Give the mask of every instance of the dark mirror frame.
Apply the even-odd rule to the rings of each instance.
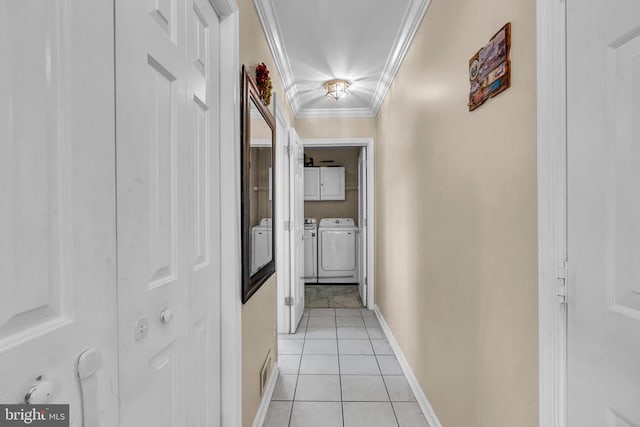
[[[276,241],[276,229],[274,221],[272,232],[272,253],[271,260],[252,275],[251,270],[251,235],[250,212],[250,184],[249,169],[251,134],[251,115],[250,110],[252,99],[267,124],[271,128],[272,148],[272,203],[271,216],[275,218],[276,195],[275,186],[275,180],[276,126],[274,117],[261,100],[260,93],[243,64],[242,71],[241,104],[241,140],[242,144],[241,155],[241,224],[242,258],[242,303],[246,303],[257,290],[266,282],[269,277],[275,273]]]

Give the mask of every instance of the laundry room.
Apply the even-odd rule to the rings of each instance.
[[[364,151],[363,147],[327,148],[314,148],[306,147],[305,152],[304,185],[305,248],[304,255],[305,304],[310,308],[333,307],[362,307],[361,283],[360,255],[363,243],[360,225],[366,204],[361,190],[363,182],[364,162]]]

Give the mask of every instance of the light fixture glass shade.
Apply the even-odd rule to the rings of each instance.
[[[347,90],[350,84],[348,81],[344,80],[336,79],[337,80],[332,80],[325,83],[324,87],[327,92],[326,95],[332,97],[336,100],[338,100],[348,95]]]

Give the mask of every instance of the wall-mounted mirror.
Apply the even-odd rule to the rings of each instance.
[[[275,202],[274,180],[275,166],[275,119],[261,100],[256,85],[243,67],[242,102],[242,242],[243,276],[242,302],[246,303],[249,299],[275,271],[275,239],[272,224]]]

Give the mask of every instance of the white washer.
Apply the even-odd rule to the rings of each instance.
[[[251,274],[256,273],[259,269],[270,261],[272,257],[272,218],[265,218],[260,221],[259,225],[253,227],[251,235],[251,244],[252,248],[251,257]]]
[[[318,228],[318,283],[358,283],[358,255],[357,257],[358,228],[355,224],[354,220],[349,218],[323,218]]]
[[[304,279],[306,283],[313,283],[317,282],[318,274],[318,259],[317,255],[318,247],[317,240],[318,242],[317,234],[318,230],[316,220],[315,218],[305,218],[304,223]]]

